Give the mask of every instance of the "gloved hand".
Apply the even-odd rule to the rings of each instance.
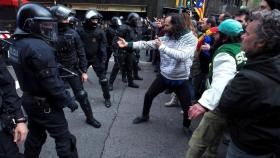
[[[71,111],[72,112],[73,112],[78,109],[78,105],[74,100],[72,103],[67,106]]]

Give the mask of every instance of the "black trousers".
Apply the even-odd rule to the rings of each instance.
[[[60,158],[78,158],[76,146],[76,140],[75,136],[71,134],[68,128],[68,124],[64,114],[63,109],[53,109],[48,113],[46,113],[43,107],[39,106],[35,100],[31,99],[31,97],[23,95],[22,99],[22,103],[23,107],[27,114],[28,118],[28,126],[29,132],[26,139],[25,144],[25,150],[24,152],[25,158],[38,158],[41,151],[42,146],[45,142],[47,137],[47,131],[51,137],[55,139],[56,148],[57,154]]]
[[[114,60],[115,60],[110,76],[109,80],[109,84],[113,84],[116,78],[118,73],[119,73],[120,70],[122,77],[122,78],[126,78],[126,74],[122,68],[121,70],[123,62],[122,60],[124,60],[124,57],[120,55],[121,56],[114,56]]]
[[[110,48],[107,48],[107,57],[105,65],[105,70],[107,73],[110,57],[111,59],[112,51]]]
[[[101,86],[103,93],[103,97],[106,99],[110,99],[110,95],[109,91],[108,80],[106,77],[105,65],[102,63],[96,64],[98,63],[92,64],[94,63],[89,63],[88,68],[91,64],[92,66],[92,67],[96,74],[99,79],[99,83]]]
[[[178,97],[179,100],[181,104],[181,107],[184,113],[183,118],[183,126],[188,127],[189,127],[191,122],[188,118],[188,111],[189,107],[191,104],[191,100],[190,93],[188,87],[188,82],[187,80],[182,84],[178,86],[173,86],[166,84],[162,75],[158,75],[151,85],[148,90],[145,94],[143,110],[142,115],[145,116],[149,116],[150,110],[152,103],[153,99],[159,94],[167,89],[169,89],[173,91]]]
[[[117,62],[115,62],[112,69],[109,80],[109,84],[113,84],[116,78],[119,71],[120,70],[119,65]]]
[[[120,58],[122,58],[121,61],[121,65],[120,69],[124,72],[121,72],[127,75],[128,83],[133,83],[133,62],[135,57],[133,53],[129,53],[129,52],[127,53],[122,54],[124,55],[120,55]]]
[[[0,158],[24,158],[23,154],[19,153],[19,150],[17,144],[13,142],[13,137],[12,135],[7,133],[3,131],[0,131]]]
[[[66,78],[64,79],[70,86],[71,87],[76,99],[79,103],[84,113],[88,120],[89,119],[93,119],[93,114],[91,106],[89,101],[88,98],[87,92],[84,89],[82,81],[81,76],[74,76],[72,77]],[[75,73],[79,74],[78,72]]]

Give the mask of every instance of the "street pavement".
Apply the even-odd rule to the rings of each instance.
[[[95,118],[102,123],[102,127],[98,129],[92,127],[86,124],[84,114],[80,108],[72,113],[66,107],[65,112],[71,133],[75,135],[77,139],[77,147],[80,158],[184,158],[188,145],[187,146],[188,139],[182,128],[182,115],[179,108],[168,108],[164,107],[164,103],[170,99],[170,95],[165,94],[161,94],[154,99],[150,114],[150,122],[137,125],[132,124],[133,119],[141,114],[143,105],[144,95],[150,85],[156,76],[152,64],[145,62],[148,58],[142,53],[141,61],[140,65],[143,70],[138,73],[145,79],[142,81],[134,81],[141,86],[137,89],[126,87],[128,86],[122,82],[119,74],[114,84],[114,89],[111,93],[112,106],[109,108],[104,107],[104,101],[101,88],[98,82],[98,78],[91,68],[88,71],[90,81],[85,83],[84,86],[88,94],[91,105],[93,109]],[[54,141],[49,135],[47,141],[43,147],[40,156],[42,158],[57,158]],[[223,145],[219,151],[219,158],[223,158],[225,153],[225,148]],[[199,119],[192,122],[191,129],[193,129],[197,126]],[[108,77],[114,62],[110,61],[109,73],[107,75]],[[23,146],[19,147],[23,152]]]

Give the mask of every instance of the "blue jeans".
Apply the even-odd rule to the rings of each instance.
[[[249,154],[244,151],[243,151],[240,149],[231,141],[229,145],[227,153],[226,158],[272,158],[273,156],[272,152],[271,154],[261,155],[253,155]]]

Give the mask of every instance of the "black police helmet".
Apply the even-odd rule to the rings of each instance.
[[[64,21],[62,20],[67,20],[70,16],[74,16],[75,15],[75,11],[69,8],[62,5],[54,5],[56,6],[52,6],[50,9],[50,10],[53,15],[53,16],[57,18],[59,22]]]
[[[57,23],[55,18],[54,18],[49,10],[41,5],[32,3],[28,3],[21,6],[18,11],[17,15],[16,24],[16,29],[14,33],[14,35],[19,35],[30,34],[43,37],[44,38],[50,40],[54,39],[56,35],[57,27]]]
[[[122,23],[122,22],[120,18],[116,16],[115,16],[113,17],[112,17],[111,21],[111,25],[114,27],[118,27],[123,24]]]
[[[136,13],[130,13],[127,18],[126,21],[126,22],[130,24],[130,25],[137,26],[138,22],[138,21],[140,18],[140,16]]]

